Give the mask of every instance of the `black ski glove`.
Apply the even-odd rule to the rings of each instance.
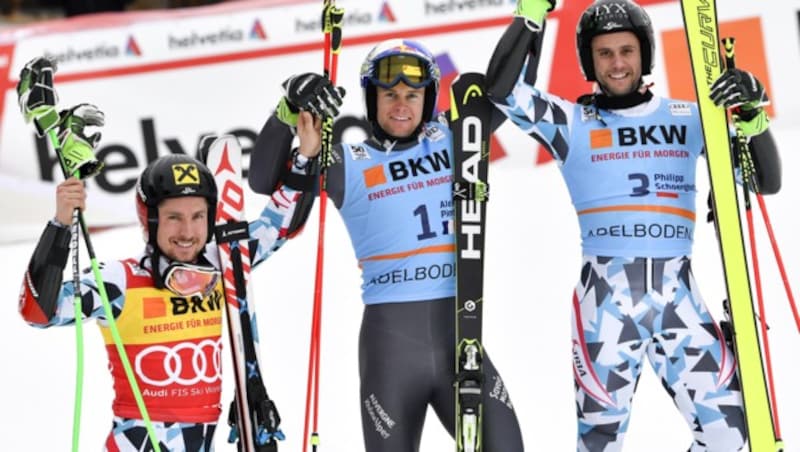
[[[739,69],[732,69],[724,71],[711,87],[710,99],[718,106],[722,106],[728,109],[739,107],[739,111],[735,112],[744,120],[748,121],[757,115],[762,106],[769,104],[769,99],[763,86],[753,74]]]
[[[710,98],[717,106],[721,106],[727,109],[732,109],[737,126],[747,137],[758,135],[764,132],[768,127],[769,119],[762,107],[769,104],[769,99],[763,86],[754,75],[749,72],[733,68],[725,71],[711,86]]]
[[[318,117],[325,115],[335,117],[340,113],[338,109],[342,104],[342,99],[346,93],[343,87],[334,87],[329,78],[313,73],[303,73],[289,78],[282,84],[284,95],[279,104],[276,112],[278,119],[292,127],[296,127],[297,115],[300,110],[307,111]]]

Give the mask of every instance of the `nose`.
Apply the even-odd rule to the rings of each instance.
[[[405,95],[400,95],[395,98],[392,103],[392,108],[394,109],[407,107],[409,105],[409,101]]]
[[[620,67],[624,65],[625,63],[625,59],[621,53],[614,53],[612,59],[612,63],[613,67]]]
[[[179,225],[179,233],[181,237],[190,237],[193,232],[193,222],[189,219],[182,219]]]

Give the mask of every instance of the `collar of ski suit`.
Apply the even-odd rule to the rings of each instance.
[[[595,105],[597,109],[608,110],[616,110],[630,108],[648,102],[653,98],[653,94],[649,89],[649,87],[645,87],[644,91],[636,90],[628,94],[621,96],[609,96],[601,92],[597,92],[590,94],[584,94],[578,98],[578,103],[585,105]]]
[[[420,143],[424,137],[424,127],[420,126],[416,131],[407,137],[401,138],[395,137],[387,134],[381,129],[379,127],[375,129],[373,136],[366,143],[373,147],[387,152],[403,150],[411,148]]]

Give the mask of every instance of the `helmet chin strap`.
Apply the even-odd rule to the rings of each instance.
[[[165,285],[161,267],[161,260],[162,254],[157,245],[150,244],[148,245],[149,251],[146,257],[149,257],[150,261],[151,271],[154,285],[157,289],[161,289],[165,288]]]

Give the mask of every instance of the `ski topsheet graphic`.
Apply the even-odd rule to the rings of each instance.
[[[251,260],[248,246],[249,236],[249,226],[245,219],[244,196],[241,174],[241,148],[235,136],[225,135],[214,140],[208,148],[207,165],[215,176],[218,192],[218,199],[215,238],[218,246],[226,303],[226,315],[235,378],[236,392],[228,422],[232,429],[229,442],[238,441],[238,450],[245,452],[277,452],[277,439],[283,439],[283,433],[278,428],[280,421],[275,405],[268,397],[261,374],[257,328],[250,280]]]
[[[773,421],[769,401],[769,391],[766,381],[751,288],[736,187],[726,113],[724,109],[714,105],[709,97],[711,84],[722,74],[722,63],[715,0],[681,0],[681,4],[706,148],[706,154],[714,213],[714,217],[724,270],[732,329],[733,345],[738,364],[743,397],[750,450],[754,452],[773,452],[781,448],[775,436]]]
[[[484,249],[486,220],[486,203],[488,196],[489,139],[492,105],[485,95],[483,74],[463,73],[451,85],[451,97],[450,124],[453,135],[454,176],[453,197],[455,212],[457,290],[456,295],[456,443],[458,452],[482,452],[483,370],[482,325]]]

